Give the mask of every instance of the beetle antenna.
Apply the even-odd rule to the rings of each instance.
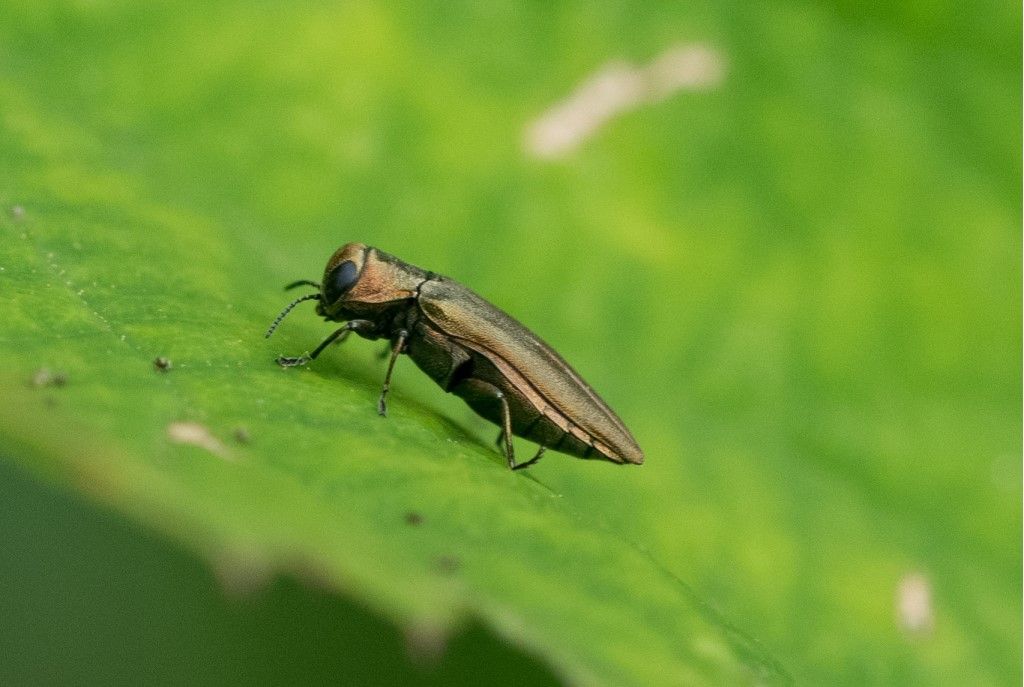
[[[301,302],[314,299],[319,300],[321,297],[319,293],[314,294],[308,294],[296,299],[286,306],[282,312],[277,316],[265,334],[265,338],[269,338],[274,332],[281,322],[291,310]]]
[[[319,290],[322,286],[320,284],[311,280],[297,280],[285,286],[283,290],[290,290],[299,286],[307,285]]]

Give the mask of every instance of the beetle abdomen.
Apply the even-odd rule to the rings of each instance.
[[[516,370],[490,352],[484,353],[475,349],[471,343],[460,341],[471,356],[473,378],[487,382],[501,390],[510,409],[512,433],[553,450],[582,458],[602,458],[616,463],[635,462],[601,441],[544,400]],[[451,390],[464,399],[477,413],[501,426],[501,412],[500,403],[478,398],[472,394],[463,395],[457,387]]]
[[[558,451],[581,456],[590,448],[589,457],[595,453],[614,462],[643,463],[643,453],[622,421],[557,353],[520,323],[467,288],[449,279],[438,277],[422,283],[417,301],[421,312],[438,332],[461,347],[474,353],[474,359],[488,362],[496,373],[492,382],[507,395],[518,394],[523,400],[522,415],[512,412],[524,434],[512,433],[537,441],[532,434],[535,430],[550,438],[551,431],[543,426],[531,429],[524,422],[540,414],[569,436],[562,438]],[[537,442],[554,449],[555,443]],[[484,417],[494,419],[479,410]]]

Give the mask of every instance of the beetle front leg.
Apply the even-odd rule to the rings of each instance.
[[[390,383],[393,370],[396,361],[398,357],[402,352],[409,333],[405,330],[400,330],[392,345],[391,353],[381,394],[378,400],[378,414],[386,417],[387,413],[386,398],[390,388]]]
[[[333,343],[343,341],[353,331],[362,334],[369,334],[377,327],[373,322],[366,320],[350,320],[330,335],[315,349],[310,353],[297,357],[289,357],[281,356],[277,358],[277,363],[283,367],[291,367],[303,365],[318,357],[323,350]]]

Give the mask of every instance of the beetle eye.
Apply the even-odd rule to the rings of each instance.
[[[339,299],[356,281],[358,277],[358,270],[355,264],[351,261],[345,261],[335,267],[324,281],[324,293],[327,303],[333,303]]]

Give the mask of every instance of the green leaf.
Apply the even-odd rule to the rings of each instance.
[[[423,653],[475,618],[573,684],[786,684],[789,672],[806,684],[1017,684],[1020,676],[1020,171],[1018,20],[897,29],[917,5],[875,16],[851,8],[603,5],[586,8],[504,5],[380,8],[364,5],[210,3],[199,12],[174,3],[81,5],[15,1],[0,7],[0,268],[5,320],[0,335],[0,455],[149,527],[207,560],[230,589],[246,591],[281,573],[315,581],[396,623]],[[332,250],[356,239],[464,282],[528,324],[573,363],[635,430],[648,462],[630,469],[552,454],[524,473],[510,473],[492,444],[495,430],[399,360],[387,420],[374,412],[383,370],[375,345],[352,339],[303,369],[281,370],[272,359],[309,350],[331,331],[302,303],[268,343],[262,333],[287,300],[282,284],[319,275]],[[722,83],[624,112],[559,161],[533,158],[521,143],[528,124],[611,59],[644,64],[690,38],[712,46],[727,65]]]
[[[434,644],[468,615],[483,618],[516,643],[550,658],[562,674],[577,680],[644,683],[671,672],[699,682],[744,681],[777,676],[776,668],[651,556],[610,529],[600,513],[583,513],[539,477],[510,472],[494,450],[436,412],[396,392],[389,420],[378,418],[374,407],[379,388],[370,375],[347,370],[341,354],[305,370],[278,369],[258,330],[237,336],[258,321],[242,282],[220,284],[223,275],[251,272],[249,262],[207,249],[192,261],[177,252],[202,241],[201,233],[187,226],[118,219],[111,209],[80,233],[59,231],[85,210],[50,208],[45,217],[26,219],[24,236],[3,263],[26,291],[17,298],[16,330],[7,350],[22,375],[7,377],[0,430],[5,450],[176,536],[222,567],[221,576],[242,584],[280,570],[311,577],[354,595],[404,624],[417,643]],[[67,381],[57,384],[34,368],[42,362]],[[167,373],[154,369],[153,358],[166,355],[173,365]],[[130,223],[151,239],[133,240],[123,228]],[[130,266],[116,244],[131,247]]]

